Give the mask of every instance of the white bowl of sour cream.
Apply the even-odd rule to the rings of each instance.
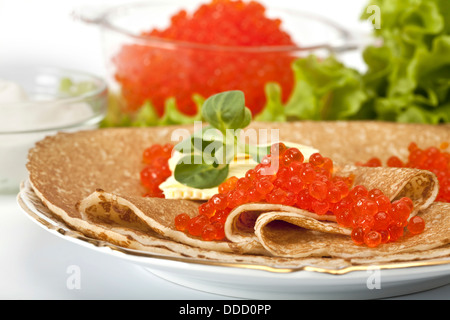
[[[44,67],[46,68],[28,68],[11,72],[0,72],[0,193],[13,193],[19,190],[20,182],[25,179],[27,174],[26,165],[28,151],[38,141],[49,135],[62,131],[66,132],[98,128],[106,113],[107,105],[107,86],[103,79],[87,73],[61,69]]]

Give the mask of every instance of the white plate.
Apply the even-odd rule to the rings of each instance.
[[[408,294],[436,288],[450,283],[450,259],[433,260],[391,264],[375,267],[360,266],[341,269],[322,269],[314,267],[305,267],[298,269],[276,269],[261,265],[223,264],[206,261],[164,256],[122,248],[105,242],[89,238],[68,228],[65,224],[52,218],[47,209],[28,191],[23,187],[17,198],[20,206],[30,219],[46,230],[62,238],[105,254],[111,255],[138,265],[157,276],[172,282],[195,289],[212,293],[240,298],[253,299],[376,299]]]

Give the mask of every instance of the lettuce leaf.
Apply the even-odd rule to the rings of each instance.
[[[137,112],[131,113],[124,112],[121,106],[120,97],[110,93],[107,115],[101,123],[101,127],[140,127],[159,126],[170,125],[191,124],[195,121],[202,121],[201,109],[205,99],[199,95],[194,95],[193,100],[197,106],[197,114],[190,116],[184,114],[178,110],[175,98],[171,97],[166,99],[165,103],[163,116],[159,116],[156,109],[150,101],[146,100]]]
[[[263,110],[258,114],[254,116],[254,121],[272,121],[281,122],[286,121],[286,116],[284,112],[284,106],[282,102],[282,96],[281,87],[278,83],[270,82],[265,85],[266,104]]]
[[[288,100],[283,104],[281,97],[281,87],[276,83],[267,83],[265,87],[266,103],[265,108],[258,114],[254,116],[254,120],[261,121],[320,120],[359,120],[364,119],[388,121],[438,124],[450,122],[450,0],[369,0],[368,6],[377,5],[381,16],[381,25],[379,29],[374,28],[373,35],[380,39],[380,45],[370,45],[363,50],[362,55],[366,72],[360,72],[345,65],[334,56],[323,58],[311,55],[297,59],[292,65],[295,81],[293,90]],[[201,119],[201,109],[204,99],[198,95],[197,100],[198,114],[191,117],[184,115],[177,110],[175,101],[171,98],[167,99],[165,112],[163,118],[158,118],[150,102],[146,102],[138,113],[132,117],[107,117],[122,125],[130,124],[136,126],[179,124],[185,124]],[[365,9],[360,18],[367,21],[373,13],[367,13]]]
[[[284,107],[284,114],[288,120],[356,120],[365,119],[436,124],[450,122],[450,0],[373,0],[367,5],[377,5],[381,14],[381,27],[374,30],[374,35],[381,40],[381,45],[367,46],[361,53],[367,69],[364,73],[360,73],[347,67],[332,56],[322,60],[312,55],[296,61],[293,65],[296,82],[292,95]],[[269,104],[272,112],[263,111],[266,120],[268,114],[275,114],[273,106]],[[371,15],[365,11],[360,19],[368,19]],[[283,109],[278,106],[278,113]]]
[[[382,46],[368,46],[363,53],[363,57],[368,69],[363,76],[365,88],[370,97],[372,105],[375,111],[375,119],[380,120],[406,122],[433,123],[449,122],[448,107],[450,100],[450,5],[448,0],[374,0],[369,4],[379,6],[381,14],[381,29],[375,29],[374,34],[382,39]],[[367,19],[367,13],[363,13],[362,19]]]
[[[296,85],[290,98],[285,107],[285,114],[290,119],[296,119],[303,120],[307,119],[318,120],[339,120],[348,119],[358,113],[367,96],[362,85],[361,75],[356,70],[346,67],[333,56],[331,56],[323,60],[314,55],[308,57],[303,59],[299,59],[294,63],[293,67],[296,79]]]

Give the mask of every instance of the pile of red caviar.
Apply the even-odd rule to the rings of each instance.
[[[162,191],[158,186],[167,179],[171,174],[168,163],[172,153],[173,148],[173,144],[154,144],[143,151],[142,160],[145,166],[140,173],[140,180],[142,185],[147,189],[147,193],[143,196],[164,198],[164,195]]]
[[[254,114],[262,110],[265,103],[264,85],[269,82],[277,82],[282,88],[283,100],[287,99],[292,89],[294,81],[291,65],[294,57],[284,52],[270,51],[263,52],[234,49],[232,47],[256,48],[262,46],[290,46],[294,45],[289,35],[281,29],[281,20],[266,17],[264,6],[255,1],[246,2],[239,0],[213,0],[209,3],[201,5],[196,11],[189,15],[184,9],[173,16],[170,25],[164,30],[155,29],[141,34],[145,37],[179,41],[184,43],[210,45],[208,48],[198,49],[195,45],[163,46],[156,43],[125,45],[113,60],[116,70],[115,77],[121,88],[121,92],[129,111],[137,110],[147,99],[153,104],[160,115],[164,112],[164,101],[171,96],[176,98],[178,109],[183,113],[189,115],[197,114],[197,107],[192,99],[193,94],[199,94],[206,98],[216,93],[231,90],[244,90],[247,104]],[[215,45],[229,47],[226,49],[214,48]]]
[[[445,151],[449,146],[449,143],[445,142],[440,145],[439,148],[435,147],[430,147],[423,149],[419,148],[415,142],[411,142],[408,147],[409,153],[407,161],[403,161],[396,156],[392,156],[387,159],[386,164],[389,167],[399,167],[416,168],[430,171],[436,174],[439,181],[440,186],[436,201],[445,202],[450,202],[450,153]],[[373,157],[365,163],[356,163],[362,166],[377,167],[382,166],[382,162],[378,157]]]
[[[364,244],[370,247],[375,247],[383,243],[395,241],[402,236],[406,226],[411,234],[421,233],[426,225],[421,217],[415,217],[408,222],[413,206],[412,200],[406,197],[393,202],[378,189],[368,190],[363,186],[359,185],[353,186],[353,178],[333,175],[333,163],[331,159],[318,153],[311,155],[308,162],[304,162],[304,155],[296,148],[288,148],[282,143],[272,145],[270,155],[266,156],[254,169],[248,170],[245,176],[241,178],[231,177],[219,186],[219,192],[199,207],[199,214],[192,218],[183,212],[175,218],[175,225],[178,230],[187,232],[194,236],[198,236],[205,240],[221,240],[225,237],[223,229],[226,218],[233,208],[246,203],[257,202],[279,204],[292,206],[313,212],[319,215],[335,215],[338,224],[352,229],[351,237],[356,244]],[[252,226],[252,217],[243,214],[240,222],[246,225]]]

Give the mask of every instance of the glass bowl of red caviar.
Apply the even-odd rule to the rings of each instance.
[[[157,117],[165,115],[169,101],[175,101],[175,108],[184,115],[195,117],[203,100],[213,94],[229,90],[241,90],[245,92],[246,102],[253,114],[259,113],[266,103],[265,84],[274,82],[280,85],[282,100],[286,101],[295,84],[292,64],[294,60],[312,54],[323,57],[355,49],[351,33],[333,22],[321,17],[285,8],[272,8],[254,1],[227,0],[191,1],[180,1],[168,0],[160,2],[151,1],[143,3],[129,4],[111,8],[93,16],[79,14],[84,21],[97,23],[101,26],[110,90],[114,97],[115,107],[130,114],[139,110],[147,103],[151,105]]]

